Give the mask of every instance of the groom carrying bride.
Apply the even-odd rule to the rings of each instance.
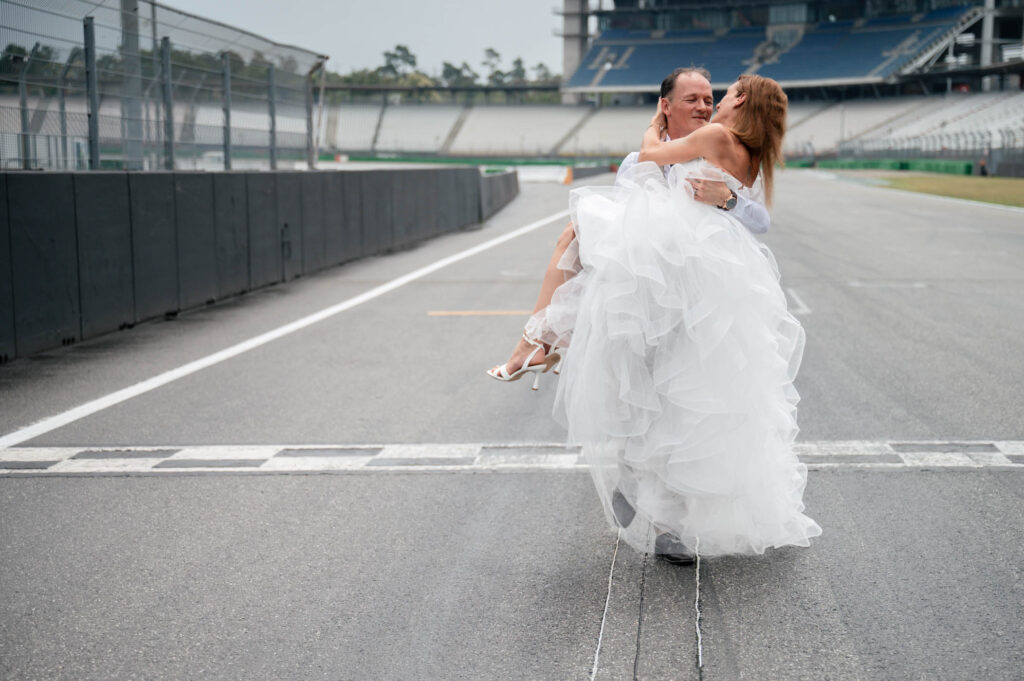
[[[683,138],[707,124],[711,119],[714,109],[710,75],[704,68],[676,68],[663,80],[660,93],[661,106],[668,123],[663,140]],[[764,206],[743,193],[737,194],[731,191],[724,182],[690,180],[694,187],[696,200],[728,210],[753,233],[764,233],[769,229],[770,217]],[[616,183],[625,171],[638,162],[638,152],[631,152],[619,165]],[[666,174],[671,166],[664,166]]]
[[[709,72],[702,68],[677,68],[662,82],[659,103],[667,123],[663,139],[681,139],[708,124],[715,110]],[[729,212],[752,233],[765,233],[770,226],[770,217],[766,207],[745,189],[734,192],[723,182],[695,179],[689,179],[696,200]],[[557,363],[559,357],[546,342],[538,343],[537,337],[524,335],[520,339],[508,361],[503,365],[496,366],[486,372],[492,377],[502,381],[517,380],[527,373],[538,374],[549,369]],[[545,273],[534,311],[534,316],[549,305],[554,290],[567,279],[567,274],[559,265],[575,236],[574,226],[570,223],[560,236]],[[618,184],[625,172],[637,163],[639,152],[633,152],[626,157],[620,165],[616,178]],[[666,165],[663,170],[666,174],[671,166]]]

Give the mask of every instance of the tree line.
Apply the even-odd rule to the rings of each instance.
[[[499,91],[506,86],[557,85],[561,77],[542,63],[528,68],[518,56],[505,69],[500,52],[488,47],[477,69],[465,61],[457,65],[445,60],[439,77],[433,77],[418,68],[418,60],[407,46],[399,44],[383,53],[384,63],[376,68],[352,70],[348,75],[327,71],[324,81],[333,85],[392,85],[404,88],[493,88],[499,92],[483,96],[489,101],[543,102],[557,100],[557,95],[546,92],[518,93],[511,96]],[[220,98],[222,54],[213,52],[199,53],[178,49],[172,46],[171,61],[176,96],[195,101]],[[272,59],[256,51],[247,59],[233,50],[227,53],[231,66],[232,92],[265,99],[268,67]],[[38,45],[31,61],[28,80],[31,94],[49,96],[57,95],[58,76],[65,66],[64,57],[52,46]],[[280,101],[304,102],[304,77],[293,57],[277,56],[275,65],[278,69],[277,96]],[[28,62],[30,49],[10,42],[0,56],[0,92],[16,92],[19,73]],[[129,68],[120,52],[108,52],[97,57],[97,68],[101,90],[116,93],[121,86]],[[159,94],[160,55],[142,47],[139,51],[139,76],[144,82],[143,88],[147,96]],[[80,52],[67,71],[66,83],[74,89],[83,88],[85,79],[84,56]],[[435,91],[405,95],[412,101],[441,101],[444,97]],[[351,96],[334,93],[327,96],[329,102],[345,101]],[[478,99],[480,94],[472,94],[462,98]]]
[[[480,72],[465,61],[458,65],[447,61],[443,62],[440,77],[433,77],[418,69],[417,58],[406,45],[399,44],[383,53],[384,64],[375,68],[353,70],[347,74],[328,73],[327,79],[333,84],[376,85],[396,85],[406,87],[493,87],[558,84],[561,76],[552,73],[545,64],[539,63],[528,69],[520,56],[513,59],[509,68],[503,69],[501,53],[492,48],[487,48],[480,63]]]

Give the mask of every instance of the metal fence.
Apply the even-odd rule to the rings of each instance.
[[[841,144],[838,150],[838,157],[844,159],[880,159],[913,160],[929,159],[970,161],[977,164],[984,162],[987,174],[1019,177],[1024,176],[1024,131],[1005,128],[995,130],[975,130],[944,133],[940,132],[908,137],[898,137],[852,141]]]
[[[317,156],[315,85],[322,82],[326,57],[307,50],[276,43],[236,28],[185,13],[148,0],[0,0],[0,167],[30,169],[275,169],[279,165],[312,167]]]

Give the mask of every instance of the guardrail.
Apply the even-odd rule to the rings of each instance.
[[[257,172],[0,172],[0,363],[200,306],[359,258],[404,248],[437,235],[463,229],[487,219],[519,193],[516,173],[482,177],[476,167],[351,171]]]

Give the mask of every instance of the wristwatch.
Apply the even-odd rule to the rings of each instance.
[[[736,193],[730,189],[730,197],[717,207],[726,211],[730,211],[735,208],[738,199]]]

